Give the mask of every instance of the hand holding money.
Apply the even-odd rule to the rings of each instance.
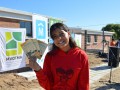
[[[34,57],[30,57],[29,60],[29,67],[35,70],[35,71],[39,71],[41,69],[40,65],[36,62],[37,58],[33,56]]]

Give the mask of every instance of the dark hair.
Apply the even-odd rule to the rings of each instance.
[[[54,31],[57,29],[63,30],[67,32],[69,32],[69,29],[65,24],[61,23],[57,23],[53,24],[50,28],[50,35],[53,40],[53,34],[52,36],[53,32]],[[70,36],[69,40],[69,44],[71,48],[76,47],[77,46],[75,41],[73,40],[71,36]],[[52,50],[56,49],[57,48],[58,48],[53,42]]]

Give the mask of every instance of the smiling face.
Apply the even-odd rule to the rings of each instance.
[[[69,51],[70,47],[69,43],[70,33],[63,30],[57,29],[53,31],[52,35],[54,42],[55,45],[62,50],[66,52]]]

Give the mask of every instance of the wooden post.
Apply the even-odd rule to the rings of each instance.
[[[104,32],[104,28],[103,30],[103,41],[102,39],[103,45],[103,54],[104,52],[104,45],[105,39]]]
[[[84,49],[86,52],[87,46],[87,30],[85,30],[84,37],[84,46],[85,44]]]

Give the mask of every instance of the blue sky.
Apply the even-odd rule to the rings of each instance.
[[[120,0],[0,0],[0,7],[4,7],[13,9],[25,11],[39,14],[53,17],[58,18],[65,20],[65,24],[69,26],[70,27],[78,27],[83,28],[96,30],[100,30],[105,26],[112,23],[115,24],[119,24],[120,22]]]

